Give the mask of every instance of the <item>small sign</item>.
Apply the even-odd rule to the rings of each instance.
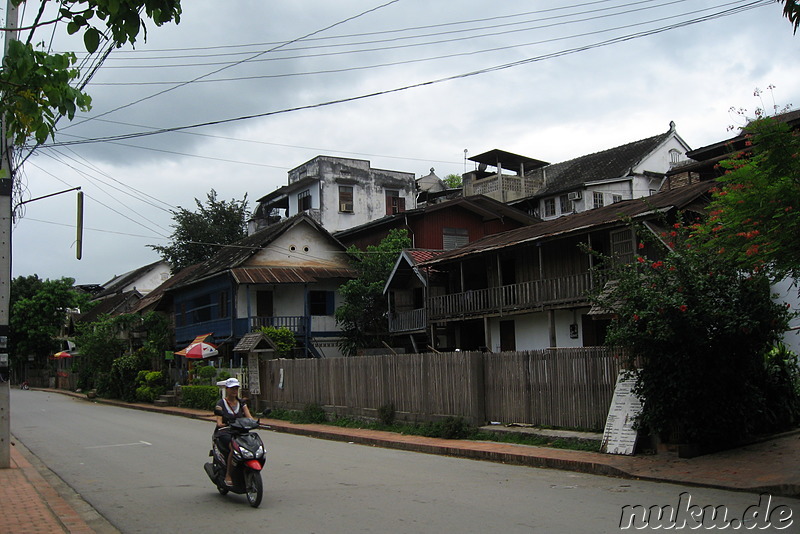
[[[623,380],[624,371],[618,376],[604,431],[601,452],[615,454],[632,455],[636,444],[637,432],[633,427],[635,421],[642,408],[641,402],[632,391],[637,379],[635,374]]]
[[[8,353],[0,353],[0,367],[4,368],[9,366],[9,357]]]
[[[260,394],[259,365],[258,353],[249,353],[248,358],[248,385],[250,393],[256,395]]]
[[[175,359],[174,356],[174,352],[170,351],[165,351],[165,353],[164,357],[166,361],[172,361]]]

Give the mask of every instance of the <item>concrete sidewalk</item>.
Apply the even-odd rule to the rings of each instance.
[[[274,431],[403,450],[544,468],[568,470],[600,475],[664,482],[800,498],[800,431],[791,432],[735,449],[684,460],[668,453],[649,456],[620,456],[589,452],[491,442],[440,439],[378,431],[309,424],[294,424],[281,420],[261,419]],[[12,468],[0,470],[0,532],[29,533],[113,533],[117,531],[67,487],[18,442],[12,449]],[[58,390],[47,390],[95,402],[212,421],[211,412],[177,407],[166,407],[101,399],[88,400],[85,395]]]

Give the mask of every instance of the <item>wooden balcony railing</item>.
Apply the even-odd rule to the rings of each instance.
[[[283,327],[287,328],[296,334],[302,334],[309,330],[309,317],[301,316],[258,316],[251,318],[251,330],[265,326],[279,328]]]
[[[390,332],[407,332],[425,330],[427,321],[425,309],[420,308],[409,311],[399,312],[389,312],[389,328]]]
[[[587,293],[592,287],[592,275],[588,272],[577,275],[525,282],[517,284],[469,291],[428,298],[428,314],[430,319],[506,312],[540,308],[544,306],[587,301]]]

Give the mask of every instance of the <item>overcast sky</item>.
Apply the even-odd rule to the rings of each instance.
[[[181,24],[149,28],[147,41],[111,52],[85,89],[94,98],[92,111],[60,123],[55,142],[36,149],[25,163],[21,178],[25,200],[80,186],[86,197],[83,260],[75,259],[75,192],[28,203],[13,229],[13,276],[72,277],[80,284],[99,283],[159,259],[147,244],[166,244],[171,231],[171,209],[191,208],[213,188],[223,200],[248,198],[252,210],[258,198],[287,183],[287,171],[321,154],[370,160],[373,167],[427,175],[432,167],[440,177],[465,171],[465,157],[497,148],[554,163],[665,132],[673,120],[681,137],[694,149],[730,137],[729,126],[744,123],[731,109],[800,105],[800,41],[774,1],[681,0],[531,1],[512,2],[403,0],[392,1],[242,0],[233,1],[185,0]],[[82,50],[61,25],[56,30],[55,51]],[[49,43],[50,30],[36,35]]]

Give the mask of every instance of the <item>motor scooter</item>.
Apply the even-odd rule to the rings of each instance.
[[[221,429],[229,431],[232,436],[230,444],[232,452],[232,460],[231,473],[232,485],[228,486],[225,482],[227,457],[222,451],[216,438],[212,438],[212,448],[208,455],[213,458],[212,462],[205,463],[204,468],[211,481],[215,484],[220,494],[226,495],[229,491],[238,494],[245,494],[251,507],[258,507],[262,501],[263,491],[261,472],[266,460],[266,452],[261,439],[258,434],[250,431],[261,427],[259,421],[247,418],[239,418],[228,426]]]

